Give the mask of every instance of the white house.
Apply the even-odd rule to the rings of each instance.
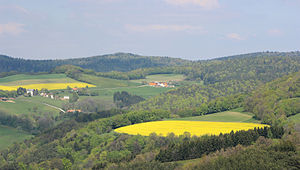
[[[70,97],[68,96],[64,96],[63,99],[65,100],[69,100]]]
[[[26,93],[31,95],[32,97],[33,95],[34,89],[27,89]]]

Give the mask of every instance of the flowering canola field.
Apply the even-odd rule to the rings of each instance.
[[[97,87],[94,85],[85,83],[81,83],[77,82],[79,83],[55,83],[37,84],[30,84],[24,85],[10,86],[6,86],[0,85],[0,90],[6,90],[11,91],[16,90],[20,87],[22,87],[28,89],[35,89],[42,90],[40,89],[45,88],[49,90],[64,89],[66,89],[68,86],[72,88],[76,87],[80,88],[88,86],[89,87]]]
[[[262,128],[269,125],[249,123],[229,122],[217,122],[197,121],[156,121],[152,122],[149,122],[136,124],[123,127],[114,130],[119,133],[125,133],[133,135],[139,134],[144,136],[148,136],[154,132],[159,135],[166,136],[170,133],[174,133],[176,135],[180,135],[185,132],[189,132],[193,137],[193,135],[197,136],[208,135],[218,135],[221,133],[229,133],[233,130],[234,131],[254,129],[256,127]]]

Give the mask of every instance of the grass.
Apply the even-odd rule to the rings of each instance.
[[[146,79],[131,80],[131,82],[140,83],[142,83],[144,81],[148,82],[157,81],[162,81],[166,82],[171,81],[183,81],[185,78],[185,76],[181,74],[155,74],[157,75],[152,75],[146,76]]]
[[[197,121],[193,121],[173,120],[169,120],[165,121],[158,121],[142,123],[127,126],[116,129],[115,131],[119,133],[125,133],[133,135],[137,135],[139,134],[144,136],[148,136],[152,133],[155,133],[161,136],[166,136],[171,133],[173,133],[176,135],[181,135],[185,133],[185,132],[189,132],[192,136],[214,135],[218,135],[221,133],[229,133],[232,131],[236,131],[253,129],[256,127],[260,128],[269,125],[256,124],[252,123],[230,122],[219,122]]]
[[[45,105],[40,101],[35,101],[30,98],[22,97],[18,97],[20,98],[14,99],[15,103],[0,102],[0,108],[7,113],[14,115],[22,115],[22,114],[31,116],[34,115],[41,115],[45,113],[49,113],[54,115],[52,116],[55,116],[59,114],[59,110],[56,109]]]
[[[19,74],[17,75],[9,76],[2,78],[0,78],[0,83],[4,83],[16,81],[25,80],[42,79],[64,79],[68,77],[64,74],[49,74],[35,75]]]
[[[24,99],[33,103],[39,103],[37,104],[43,103],[45,103],[61,108],[64,104],[68,103],[68,100],[52,100],[54,99],[38,96],[32,96],[34,97],[29,97],[25,98],[24,96]],[[71,96],[71,94],[68,94],[68,96]]]
[[[0,150],[2,150],[6,148],[10,145],[14,143],[15,142],[20,142],[26,139],[28,139],[32,137],[33,136],[25,132],[18,130],[14,128],[3,126],[0,125]]]
[[[221,112],[217,113],[200,116],[189,117],[181,118],[175,118],[171,120],[179,120],[198,121],[204,121],[221,122],[235,122],[260,123],[257,119],[256,121],[253,117],[255,115],[250,113],[244,112],[237,112],[236,110],[232,110],[232,111]]]

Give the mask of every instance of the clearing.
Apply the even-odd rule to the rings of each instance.
[[[239,112],[236,110],[231,110],[233,111],[228,111],[216,113],[204,115],[202,116],[187,117],[181,118],[175,118],[171,120],[181,120],[198,121],[203,121],[222,122],[240,122],[257,123],[261,123],[257,120],[256,120],[253,118],[254,114],[246,112]]]

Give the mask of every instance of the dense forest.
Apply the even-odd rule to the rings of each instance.
[[[186,60],[176,58],[164,57],[148,57],[127,53],[115,53],[117,54],[112,54],[92,57],[71,59],[59,60],[60,59],[54,60],[27,60],[19,58],[14,58],[2,55],[0,55],[0,72],[8,72],[12,71],[21,72],[49,72],[53,69],[58,66],[65,65],[73,65],[83,67],[81,68],[91,69],[98,72],[119,71],[128,71],[135,70],[141,68],[156,67],[181,65],[186,64],[191,62]]]
[[[262,53],[253,53],[235,56],[219,58],[218,59],[206,60],[195,61],[187,64],[183,66],[181,65],[165,67],[147,68],[143,68],[127,72],[118,72],[114,71],[105,73],[96,73],[100,76],[108,77],[118,79],[138,79],[143,78],[148,75],[157,74],[162,74],[173,73],[182,74],[186,75],[188,80],[195,80],[202,81],[206,84],[213,84],[218,82],[222,82],[232,80],[255,80],[263,82],[267,82],[288,74],[295,72],[300,71],[300,52],[281,53],[273,52],[266,52]]]
[[[261,119],[265,122],[272,123],[267,121],[274,120],[283,119],[290,116],[300,113],[300,72],[296,72],[298,73],[291,74],[275,80],[264,85],[260,87],[256,90],[252,92],[250,96],[246,99],[244,105],[246,110],[255,114],[257,118]]]

